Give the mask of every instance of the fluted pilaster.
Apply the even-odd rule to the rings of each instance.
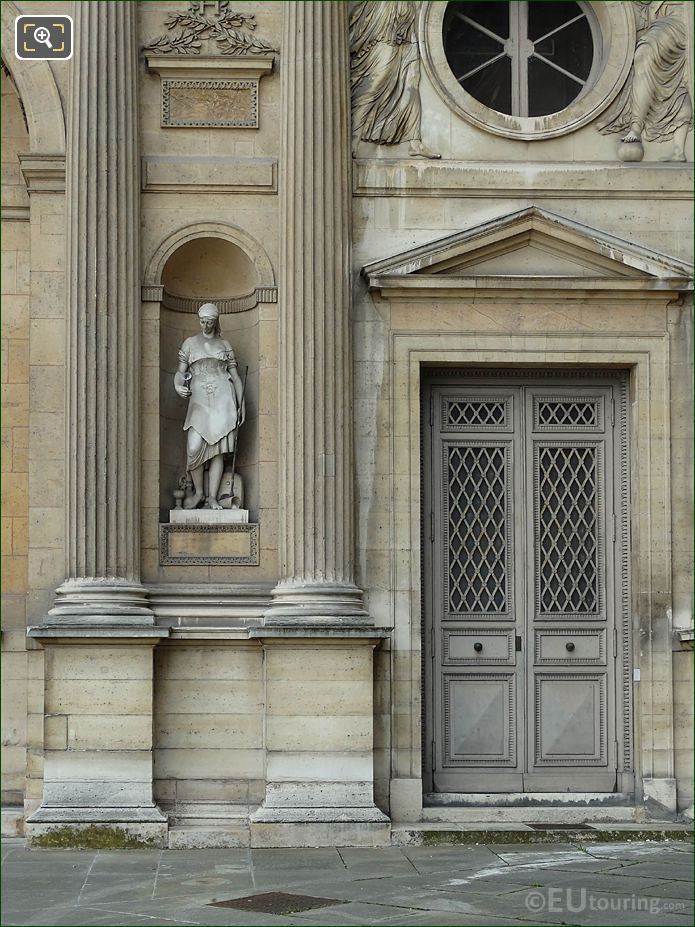
[[[351,409],[352,381],[349,320],[350,296],[350,159],[347,23],[347,4],[288,2],[284,5],[284,26],[282,50],[282,114],[281,257],[282,297],[280,332],[281,469],[280,484],[280,551],[282,578],[267,616],[270,621],[299,616],[309,620],[364,618],[360,592],[353,583],[353,465]]]
[[[75,50],[70,69],[67,167],[68,443],[66,461],[67,500],[66,577],[49,619],[81,616],[88,620],[124,622],[152,620],[139,579],[139,167],[138,153],[136,6],[135,2],[75,3]]]

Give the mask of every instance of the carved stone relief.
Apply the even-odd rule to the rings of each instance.
[[[220,0],[214,3],[191,0],[185,13],[174,13],[164,21],[168,31],[154,40],[144,49],[159,54],[200,54],[203,44],[214,46],[213,53],[229,55],[267,54],[276,51],[271,45],[255,36],[256,16],[229,10],[229,0]],[[216,12],[209,16],[206,11],[207,6],[216,7]]]
[[[684,145],[693,122],[692,103],[686,77],[687,55],[687,31],[683,15],[683,3],[658,0],[631,0],[636,17],[637,39],[632,67],[625,86],[597,128],[602,134],[625,133],[618,148],[618,157],[624,161],[641,161],[644,156],[643,140],[660,142],[673,139],[673,149],[663,160],[685,161]]]
[[[349,21],[352,113],[354,142],[365,141],[380,145],[393,145],[408,141],[410,155],[431,158],[441,157],[423,143],[421,137],[420,60],[416,31],[419,2],[383,2],[358,2],[351,11]]]
[[[185,13],[173,13],[165,21],[167,31],[143,47],[149,71],[160,74],[161,81],[161,125],[166,128],[187,127],[240,128],[253,129],[259,128],[259,79],[272,71],[275,47],[255,36],[256,22],[255,16],[230,10],[227,0],[216,2],[191,0]]]

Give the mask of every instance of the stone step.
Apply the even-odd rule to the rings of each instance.
[[[168,835],[168,849],[230,848],[248,847],[250,843],[248,820],[245,824],[211,824],[207,822],[190,823],[184,826],[179,825],[170,827]]]
[[[24,836],[24,810],[22,807],[6,806],[1,809],[0,818],[1,816],[1,836],[5,838],[18,837]]]
[[[635,821],[637,812],[634,806],[597,806],[589,804],[570,806],[563,803],[544,807],[532,805],[522,807],[506,806],[495,807],[490,805],[470,806],[427,807],[423,809],[419,823],[473,824],[506,826],[515,823],[524,824],[559,823],[567,824],[586,823],[589,819],[592,823],[617,822],[631,823]]]
[[[403,824],[393,823],[391,830],[391,844],[397,846],[419,845],[426,846],[437,846],[471,844],[514,844],[519,843],[538,844],[559,843],[653,841],[685,840],[693,841],[693,825],[668,822],[619,822],[583,824],[562,822],[537,825],[516,823],[498,824],[466,823],[462,824],[419,822]]]

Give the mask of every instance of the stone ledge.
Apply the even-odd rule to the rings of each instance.
[[[178,78],[259,78],[272,73],[276,54],[235,56],[227,55],[195,55],[197,56],[145,53],[145,58],[149,72],[157,74],[161,77]]]
[[[143,192],[172,192],[176,193],[197,192],[211,192],[234,193],[244,192],[270,194],[277,194],[277,160],[272,158],[211,157],[153,155],[142,157]]]
[[[88,643],[93,640],[107,640],[118,639],[120,643],[131,643],[140,644],[147,641],[155,643],[160,639],[168,637],[170,633],[169,627],[115,625],[91,625],[86,622],[79,624],[57,624],[32,626],[27,629],[27,637],[39,641],[59,641],[63,643]]]
[[[30,195],[36,193],[64,193],[66,188],[65,154],[35,153],[19,154],[20,168]]]
[[[533,826],[519,823],[503,825],[474,825],[453,827],[449,824],[402,824],[392,823],[391,844],[395,846],[437,846],[511,844],[536,844],[635,841],[691,841],[693,837],[692,826],[661,822],[649,825],[639,824],[623,824],[589,825],[581,828],[560,824],[556,828],[536,830]]]
[[[693,164],[651,162],[634,164],[618,162],[523,162],[481,162],[445,160],[435,163],[426,163],[418,159],[356,159],[352,191],[358,196],[494,197],[523,198],[567,198],[569,189],[573,199],[584,198],[601,199],[608,196],[627,199],[692,200]]]

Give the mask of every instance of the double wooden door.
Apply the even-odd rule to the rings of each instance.
[[[624,634],[627,629],[623,548],[627,545],[625,439],[623,381],[614,375],[558,378],[508,374],[494,377],[479,374],[468,380],[433,376],[424,391],[423,489],[425,630],[424,643],[426,791],[450,793],[620,791],[628,731]]]

